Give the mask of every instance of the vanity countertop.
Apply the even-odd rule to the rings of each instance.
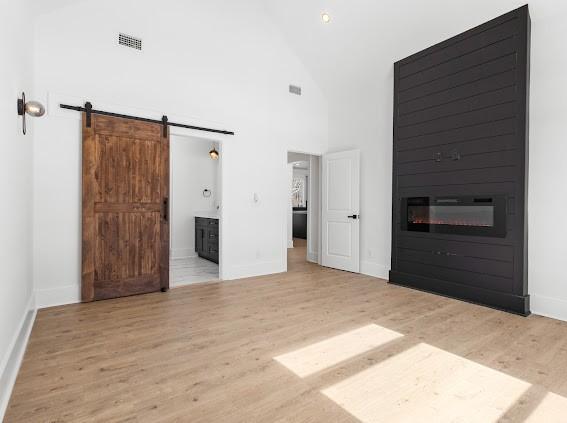
[[[205,218],[214,219],[219,219],[219,215],[218,211],[214,210],[210,210],[212,211],[203,211],[195,212],[195,217]]]

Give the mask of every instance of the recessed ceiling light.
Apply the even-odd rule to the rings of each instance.
[[[328,13],[324,12],[321,16],[323,22],[326,23],[330,23],[331,19],[330,15]]]

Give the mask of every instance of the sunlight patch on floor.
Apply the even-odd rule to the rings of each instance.
[[[375,324],[371,324],[325,340],[273,358],[282,364],[300,377],[305,377],[330,367],[348,359],[378,347],[403,336],[403,335]]]
[[[322,393],[364,423],[379,422],[480,422],[484,423],[495,422],[514,404],[531,385],[526,382],[445,351],[426,344],[418,345],[361,372],[322,391]]]
[[[526,420],[525,423],[539,423],[543,422],[548,423],[565,423],[567,420],[567,398],[550,392],[546,394],[546,395],[538,406]]]

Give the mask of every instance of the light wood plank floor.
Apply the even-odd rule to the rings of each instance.
[[[403,421],[404,403],[409,400],[416,407],[425,407],[424,394],[447,395],[442,416],[462,414],[460,421],[479,421],[473,417],[499,415],[500,421],[550,421],[564,411],[567,388],[567,323],[536,316],[525,318],[466,303],[386,284],[383,280],[318,267],[305,261],[304,248],[290,249],[289,273],[229,282],[194,285],[160,293],[88,304],[58,307],[39,311],[5,420],[9,422],[318,422],[377,422],[371,411]],[[474,395],[474,386],[460,386],[467,382],[488,386],[479,395],[464,403],[461,394]],[[487,389],[498,389],[494,401]],[[337,353],[345,339],[349,348]],[[359,383],[365,383],[367,389],[357,392]],[[485,399],[493,408],[483,408]],[[379,380],[385,374],[393,379]]]

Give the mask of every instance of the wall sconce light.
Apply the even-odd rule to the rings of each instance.
[[[26,93],[22,92],[22,96],[17,101],[17,111],[19,116],[22,116],[22,126],[23,134],[26,135],[26,114],[35,117],[42,117],[45,113],[45,107],[41,103],[36,101],[32,101],[26,102],[25,94]]]
[[[210,154],[211,159],[216,160],[219,158],[219,153],[213,145],[213,147],[209,152],[209,156]]]

